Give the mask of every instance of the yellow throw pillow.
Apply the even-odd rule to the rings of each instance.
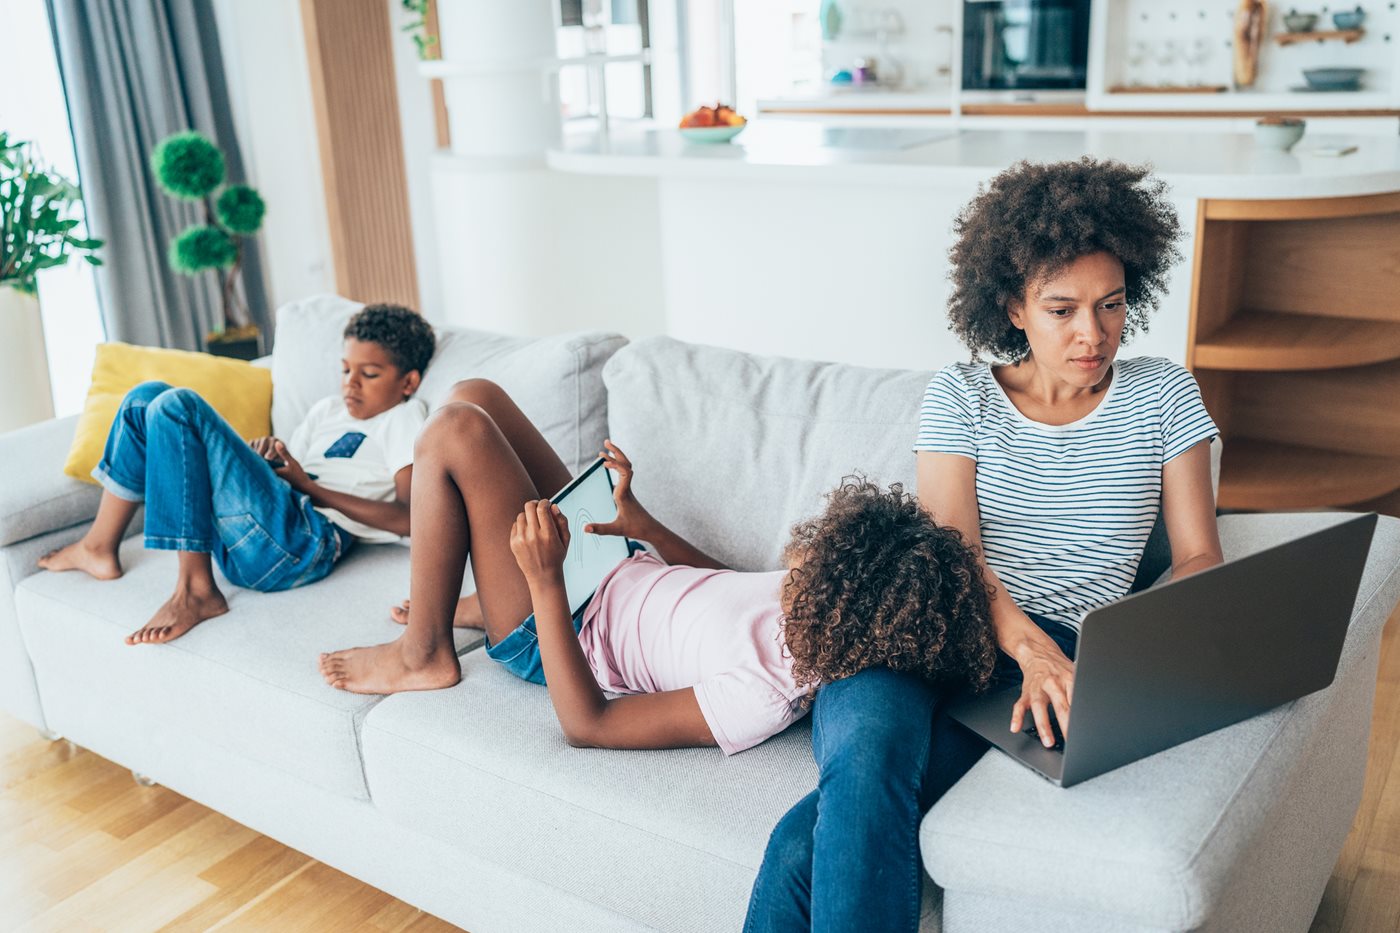
[[[271,434],[272,379],[269,370],[241,361],[215,357],[202,353],[135,346],[121,343],[107,343],[98,346],[92,381],[64,469],[65,475],[95,483],[90,474],[101,458],[112,423],[126,393],[142,382],[157,380],[196,390],[245,440]]]

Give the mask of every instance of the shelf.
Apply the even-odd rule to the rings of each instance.
[[[1280,46],[1284,46],[1312,41],[1342,40],[1349,45],[1359,40],[1366,34],[1364,29],[1338,30],[1293,33],[1289,32],[1275,34],[1275,42]]]
[[[1346,368],[1400,359],[1400,323],[1261,311],[1242,311],[1229,319],[1219,330],[1198,341],[1193,362],[1197,368],[1245,371],[1308,370]]]
[[[1340,507],[1380,498],[1400,488],[1400,459],[1337,452],[1243,438],[1231,438],[1224,445],[1218,503],[1221,508],[1263,511]]]
[[[444,78],[532,72],[549,73],[565,67],[580,66],[598,67],[618,63],[636,63],[649,64],[651,59],[649,52],[612,55],[598,54],[567,58],[548,57],[480,62],[467,62],[447,60],[420,61],[418,68],[420,75],[427,78]]]
[[[1150,86],[1116,85],[1108,88],[1108,93],[1116,95],[1151,94],[1202,94],[1223,93],[1228,91],[1230,87],[1222,85]]]

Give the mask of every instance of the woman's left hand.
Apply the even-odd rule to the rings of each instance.
[[[280,440],[274,439],[272,452],[275,458],[282,461],[282,465],[274,468],[274,472],[288,482],[294,490],[305,492],[312,482],[309,476],[287,449],[285,444]]]

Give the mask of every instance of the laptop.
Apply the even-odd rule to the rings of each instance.
[[[1067,787],[1248,718],[1328,686],[1334,678],[1377,518],[1370,513],[1123,599],[1090,612],[1083,620],[1076,654],[1074,699],[1069,731],[1047,750],[1029,720],[1021,733],[1009,732],[1012,708],[1021,691],[1019,686],[957,701],[948,711],[955,720],[1056,784]]]
[[[565,587],[571,613],[577,613],[596,591],[606,574],[630,554],[628,539],[620,536],[602,536],[583,532],[584,526],[589,523],[609,523],[617,516],[612,475],[605,465],[605,461],[600,458],[550,499],[558,505],[568,521],[570,541],[563,565]]]

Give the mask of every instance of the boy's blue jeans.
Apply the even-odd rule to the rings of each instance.
[[[153,549],[211,553],[224,575],[235,585],[261,591],[285,590],[325,577],[355,539],[315,510],[308,496],[294,491],[195,391],[147,381],[126,395],[111,428],[102,459],[92,473],[108,492],[127,501],[145,502],[145,547]]]
[[[819,768],[819,787],[794,805],[773,830],[750,900],[744,933],[808,933],[812,931],[917,931],[924,873],[917,834],[924,813],[978,761],[988,744],[942,713],[951,698],[915,675],[870,669],[820,688],[812,714],[812,749]],[[1057,622],[1031,616],[1073,659],[1076,633]],[[989,690],[1020,683],[1019,667],[1001,654]]]

